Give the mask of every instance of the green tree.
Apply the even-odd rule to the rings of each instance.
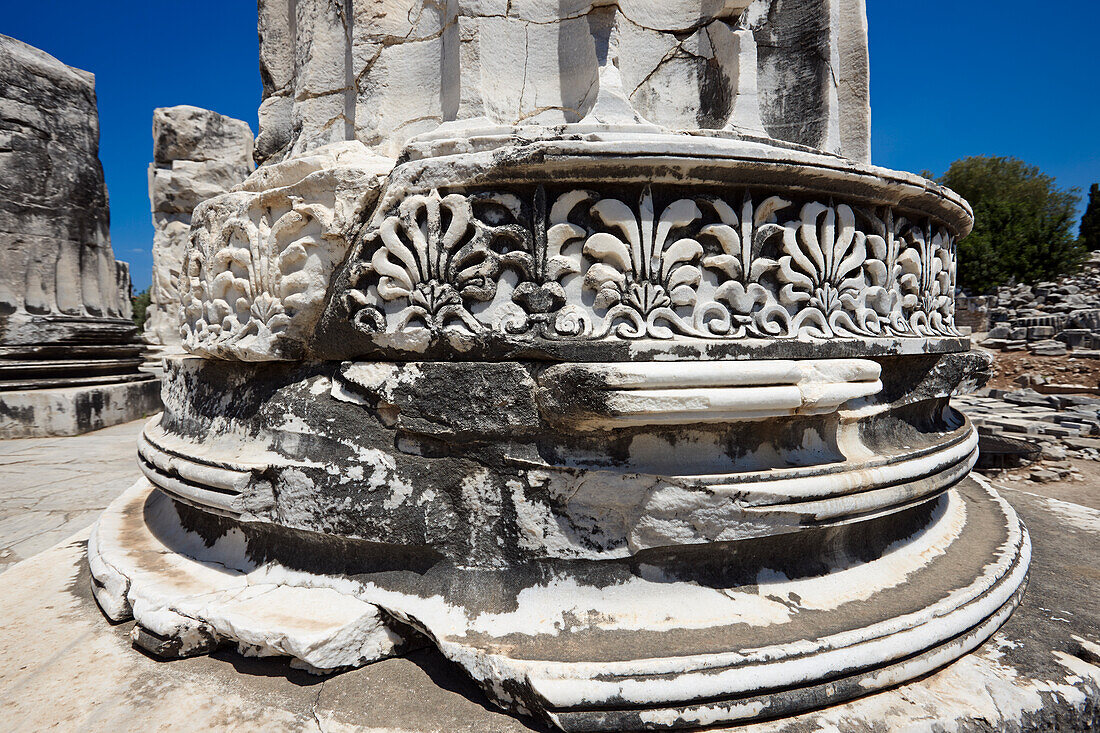
[[[1016,158],[1008,157],[974,156],[955,161],[938,181],[953,189],[969,201],[974,210],[975,226],[972,234],[960,241],[958,248],[958,281],[960,286],[972,294],[988,292],[1010,280],[1026,283],[1054,279],[1077,269],[1086,255],[1085,248],[1072,231],[1079,198],[1076,189],[1064,190],[1058,188],[1054,178]]]
[[[1081,222],[1079,233],[1083,246],[1090,251],[1100,250],[1100,184],[1093,183],[1090,188],[1087,207]]]
[[[150,289],[146,288],[133,297],[132,295],[133,313],[133,319],[139,329],[143,327],[147,317],[147,310],[150,303]]]

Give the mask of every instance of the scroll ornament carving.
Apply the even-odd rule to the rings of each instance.
[[[590,190],[570,190],[551,199],[542,187],[525,198],[512,192],[430,193],[406,197],[366,238],[353,264],[345,305],[356,326],[367,333],[423,328],[438,334],[534,336],[563,340],[703,338],[708,339],[761,339],[916,338],[960,335],[953,324],[954,236],[935,222],[912,223],[889,209],[870,210],[832,201],[793,202],[780,196],[745,194],[733,198],[681,195],[647,186],[638,195],[604,195]]]

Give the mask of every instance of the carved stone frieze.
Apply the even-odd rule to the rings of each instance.
[[[349,288],[343,297],[348,316],[363,333],[402,332],[412,342],[450,336],[476,338],[494,335],[573,341],[691,338],[713,340],[771,339],[926,338],[959,336],[952,319],[956,237],[944,226],[930,220],[910,221],[887,207],[864,208],[834,200],[794,199],[743,190],[717,195],[644,184],[637,191],[537,188],[456,193],[436,190],[403,198],[366,233],[349,266]]]
[[[298,358],[323,309],[330,278],[347,253],[353,230],[376,197],[380,183],[369,156],[347,155],[346,146],[330,155],[319,155],[317,168],[299,161],[286,165],[290,183],[265,170],[261,184],[284,183],[255,191],[243,190],[210,199],[196,209],[181,275],[180,290],[183,344],[192,354],[254,362]]]

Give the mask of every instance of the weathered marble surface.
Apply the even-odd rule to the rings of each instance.
[[[153,276],[144,334],[149,343],[180,351],[179,280],[194,209],[202,201],[227,192],[246,178],[252,170],[253,136],[248,124],[207,110],[185,105],[154,110],[153,121],[154,159],[149,168],[149,190],[154,226],[153,257]]]
[[[0,711],[13,729],[31,730],[60,725],[73,728],[139,731],[174,723],[216,731],[380,731],[498,733],[548,730],[529,718],[516,718],[492,709],[481,691],[434,649],[426,648],[347,672],[321,677],[291,668],[284,659],[242,657],[229,650],[164,664],[131,649],[131,623],[105,625],[91,595],[82,534],[0,575],[0,615]],[[1095,568],[1100,565],[1100,503],[1093,492],[1065,483],[1044,485],[1052,498],[1001,488],[1030,527],[1035,548],[1029,591],[1013,618],[981,649],[932,675],[880,694],[789,719],[731,729],[743,733],[856,733],[893,728],[919,733],[998,731],[1034,732],[1095,730],[1100,724],[1100,659],[1088,650],[1100,641],[1100,608],[1084,601],[1100,594]]]
[[[1018,517],[995,493],[966,479],[977,457],[974,425],[949,406],[952,393],[982,384],[990,366],[954,324],[955,242],[972,228],[972,210],[958,195],[922,178],[869,165],[866,22],[862,0],[421,1],[260,2],[264,95],[256,170],[238,189],[197,206],[181,278],[184,347],[192,356],[166,359],[165,408],[139,440],[142,481],[106,510],[89,542],[95,596],[111,619],[136,618],[134,642],[164,659],[211,653],[224,641],[253,654],[288,654],[315,671],[366,664],[429,642],[466,672],[498,707],[571,731],[685,728],[783,717],[921,677],[980,646],[1012,614],[1024,591],[1032,544]]]
[[[157,388],[150,375],[139,372],[144,348],[132,319],[129,267],[114,260],[109,238],[107,193],[98,154],[99,133],[94,77],[14,39],[0,35],[0,437],[22,437],[55,434],[69,435],[135,419],[148,413],[157,403]]]
[[[94,78],[90,73],[67,66],[46,53],[5,36],[0,36],[0,139],[5,152],[0,162],[0,344],[33,343],[39,340],[38,324],[41,320],[72,321],[69,331],[77,335],[85,319],[100,319],[105,326],[125,317],[129,292],[120,292],[120,275],[109,242],[107,193],[98,154],[98,122]]]
[[[260,7],[260,54],[264,92],[257,149],[258,161],[280,160],[333,142],[357,139],[382,156],[396,157],[407,140],[446,124],[452,130],[495,126],[641,123],[669,130],[727,130],[792,142],[866,162],[869,158],[868,72],[865,13],[862,0],[814,0],[796,3],[767,0],[706,0],[699,2],[656,0],[553,0],[494,0],[303,2],[261,0]]]

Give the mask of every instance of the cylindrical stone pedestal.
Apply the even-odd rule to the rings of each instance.
[[[164,413],[149,423],[138,448],[145,479],[104,514],[89,548],[98,599],[112,618],[136,617],[135,642],[160,656],[186,656],[232,642],[247,653],[288,655],[314,671],[344,669],[430,643],[479,683],[493,704],[571,731],[686,728],[782,716],[893,686],[958,658],[992,635],[1021,599],[1030,555],[1028,534],[1006,502],[967,478],[978,452],[975,428],[949,405],[952,392],[983,381],[989,364],[953,325],[956,242],[973,224],[967,203],[931,181],[865,164],[865,39],[859,2],[776,6],[638,2],[578,7],[576,16],[542,19],[524,3],[491,18],[461,4],[362,27],[360,13],[329,18],[319,4],[299,3],[294,26],[264,14],[266,32],[324,35],[325,22],[342,22],[350,66],[374,38],[377,55],[338,101],[289,92],[316,80],[309,74],[279,81],[266,103],[269,115],[339,102],[346,125],[343,141],[318,147],[314,135],[335,135],[332,125],[268,128],[260,149],[271,156],[238,191],[205,202],[195,211],[181,284],[185,357],[167,360]],[[519,50],[509,40],[526,25],[531,91],[508,107],[511,66],[494,82],[491,61]],[[398,67],[428,90],[440,67],[442,95],[393,98]],[[328,46],[304,44],[294,69],[307,69]],[[821,46],[798,46],[791,29],[817,29]],[[786,68],[806,84],[783,90],[775,69]],[[265,41],[265,64],[286,72],[285,60]],[[367,113],[413,125],[361,125]]]

